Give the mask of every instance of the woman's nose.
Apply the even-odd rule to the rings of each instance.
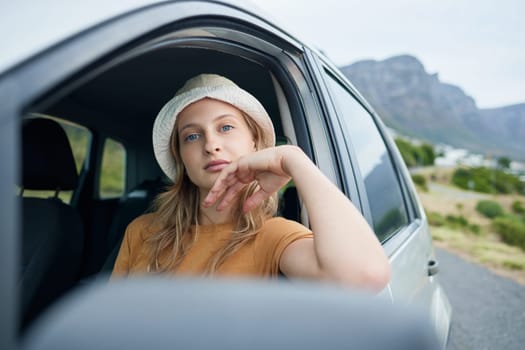
[[[221,150],[221,148],[219,138],[213,135],[207,135],[206,137],[205,148],[205,152],[209,154],[217,152]]]

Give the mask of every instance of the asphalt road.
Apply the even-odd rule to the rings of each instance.
[[[497,275],[478,265],[466,261],[457,256],[442,249],[436,248],[436,253],[440,266],[439,278],[450,300],[453,310],[451,333],[447,350],[500,350],[525,349],[525,287],[511,280]]]

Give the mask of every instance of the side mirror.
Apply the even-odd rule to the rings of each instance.
[[[22,348],[27,350],[46,349],[149,349],[256,349],[370,349],[439,349],[438,341],[425,314],[408,306],[395,305],[370,295],[319,284],[293,282],[186,279],[152,277],[129,279],[106,284],[98,282],[73,294],[46,314],[26,335]]]

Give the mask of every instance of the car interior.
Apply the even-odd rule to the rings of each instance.
[[[151,209],[152,200],[170,184],[154,159],[151,137],[152,123],[163,104],[170,99],[186,80],[200,73],[214,73],[226,76],[259,99],[273,120],[278,142],[297,144],[296,131],[291,120],[287,99],[271,68],[263,63],[221,50],[199,47],[183,47],[171,46],[87,68],[69,81],[63,83],[28,109],[22,124],[23,174],[19,186],[23,207],[22,259],[20,273],[20,285],[23,292],[21,304],[21,330],[25,329],[41,312],[74,286],[94,276],[108,275],[111,271],[126,227],[132,219]],[[109,139],[118,143],[125,151],[122,192],[111,196],[100,196],[100,189],[104,167],[104,146]],[[289,187],[281,196],[279,215],[301,221],[301,207],[295,188]],[[78,162],[78,150],[72,148],[64,129],[74,127],[87,131],[83,161]],[[38,191],[46,191],[44,196]]]

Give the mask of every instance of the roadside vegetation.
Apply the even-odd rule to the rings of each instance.
[[[481,264],[498,273],[514,279],[525,285],[525,196],[516,191],[502,194],[496,191],[478,192],[471,190],[466,190],[454,184],[452,180],[457,169],[449,168],[426,167],[413,176],[423,177],[424,181],[414,181],[420,198],[427,214],[432,236],[436,245],[452,251],[469,260]],[[424,188],[419,183],[425,183]]]
[[[462,166],[446,168],[433,166],[437,155],[430,144],[414,144],[401,138],[396,138],[395,141],[405,162],[411,171],[413,180],[426,213],[435,245],[452,251],[468,260],[481,264],[498,273],[525,284],[525,184],[519,177],[508,173],[511,160],[505,157],[498,158],[495,168]]]
[[[415,145],[406,140],[402,138],[396,138],[395,142],[405,162],[408,167],[421,166],[428,166],[433,165],[436,157],[437,156],[432,145],[425,143]]]
[[[452,183],[462,189],[485,193],[504,194],[516,193],[521,194],[525,194],[525,183],[523,182],[516,176],[505,172],[501,169],[493,169],[485,167],[464,168],[462,167],[455,170],[452,176]]]

